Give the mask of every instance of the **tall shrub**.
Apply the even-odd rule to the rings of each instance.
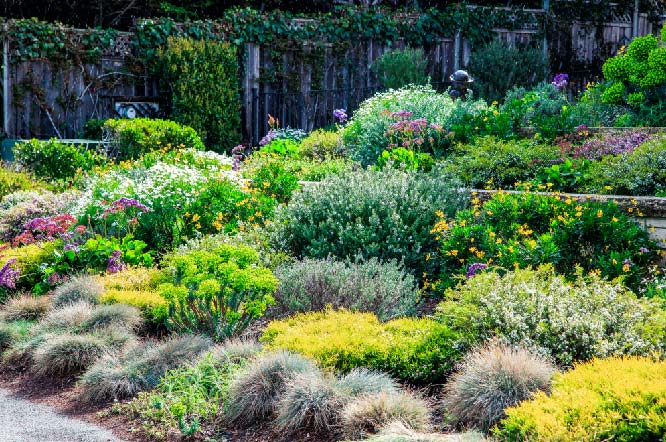
[[[226,42],[200,41],[184,38],[169,38],[166,47],[160,53],[164,78],[171,95],[171,115],[173,119],[196,129],[207,145],[219,151],[230,149],[240,142],[240,101],[238,87],[238,61],[235,47]]]
[[[386,89],[397,89],[410,84],[419,85],[427,85],[428,79],[426,72],[428,61],[422,49],[418,48],[406,48],[402,50],[398,49],[386,52],[373,63],[372,68],[377,75],[382,87]]]

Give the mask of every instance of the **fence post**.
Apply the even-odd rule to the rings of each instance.
[[[10,92],[11,90],[9,82],[9,71],[10,67],[9,60],[9,42],[8,25],[4,23],[2,32],[3,40],[3,128],[5,135],[11,138],[10,131]]]
[[[246,54],[246,64],[244,74],[244,100],[245,130],[250,139],[256,135],[253,131],[255,127],[254,116],[254,104],[255,90],[258,86],[259,69],[260,59],[260,50],[255,44],[247,43],[245,48]]]
[[[636,38],[638,36],[639,14],[639,0],[634,0],[633,12],[632,19],[632,38]]]
[[[454,51],[453,70],[455,71],[459,69],[460,69],[460,63],[461,41],[461,35],[459,30],[456,30],[456,32],[454,38]]]
[[[543,26],[543,48],[544,58],[548,59],[549,57],[548,39],[547,32],[547,27],[549,19],[549,6],[550,0],[543,0],[544,19]]]

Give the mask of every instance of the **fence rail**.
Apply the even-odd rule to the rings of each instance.
[[[389,49],[405,47],[405,41],[399,41],[392,47],[370,40],[355,41],[341,54],[329,45],[318,57],[309,57],[311,51],[307,44],[275,56],[275,48],[246,44],[240,55],[243,133],[246,141],[255,142],[267,132],[267,114],[277,117],[283,125],[308,130],[333,124],[333,109],[342,108],[352,111],[364,100],[379,90],[379,84],[370,67],[372,63]],[[69,138],[79,136],[84,123],[91,118],[106,118],[115,116],[112,97],[154,97],[159,100],[155,79],[130,73],[127,65],[133,37],[131,33],[120,33],[112,48],[104,52],[99,63],[80,66],[53,65],[43,60],[9,63],[10,37],[4,32],[3,53],[3,128],[9,138],[47,137],[56,136]],[[564,32],[547,43],[552,54],[572,49],[579,61],[588,63],[614,53],[634,36],[652,33],[654,29],[646,14],[635,14],[630,17],[620,17],[598,28],[585,23],[574,23],[570,33]],[[465,36],[458,32],[450,38],[442,38],[423,48],[429,60],[428,72],[433,83],[444,90],[449,73],[468,64],[473,47]],[[537,22],[526,24],[525,29],[494,29],[498,38],[510,44],[527,43],[543,36]],[[597,80],[593,71],[572,72],[568,69],[573,91],[580,90],[589,82]],[[279,70],[281,78],[268,79],[264,73]],[[544,15],[544,10],[533,10],[535,16]]]

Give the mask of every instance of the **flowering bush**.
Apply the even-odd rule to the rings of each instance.
[[[600,359],[581,365],[570,371],[555,376],[550,394],[539,393],[532,399],[507,410],[507,416],[493,432],[500,441],[528,440],[537,442],[558,441],[584,441],[597,442],[612,440],[624,441],[657,440],[664,437],[666,425],[666,416],[663,412],[663,403],[666,399],[666,362],[645,358],[614,358]]]
[[[306,256],[318,258],[333,256],[343,259],[360,257],[364,259],[377,258],[383,261],[396,260],[403,261],[406,269],[417,277],[425,278],[434,271],[435,260],[429,260],[429,254],[435,251],[436,242],[429,232],[436,220],[437,212],[450,215],[466,204],[465,197],[458,191],[456,182],[437,172],[425,173],[387,169],[381,171],[361,170],[328,177],[316,186],[306,186],[299,192],[295,193],[289,204],[278,209],[272,240],[280,248],[301,257]]]
[[[508,115],[513,123],[514,130],[524,127],[533,127],[541,137],[550,138],[570,132],[574,128],[568,116],[572,110],[566,97],[558,87],[549,83],[542,83],[529,91],[521,87],[517,87],[507,93],[504,104],[501,108],[501,112]]]
[[[165,258],[164,265],[173,282],[159,285],[159,293],[168,301],[168,318],[167,325],[174,330],[192,333],[203,333],[220,341],[240,333],[248,326],[251,321],[261,317],[268,306],[274,303],[272,295],[277,287],[277,280],[270,270],[258,265],[259,258],[257,252],[250,247],[222,245],[214,251],[197,250],[182,254],[177,253]]]
[[[322,160],[290,157],[288,161],[278,154],[271,154],[260,151],[256,151],[244,161],[243,166],[242,173],[244,177],[250,178],[255,174],[257,170],[265,166],[275,164],[284,169],[286,173],[296,176],[299,180],[308,181],[320,181],[328,175],[338,174],[353,168],[356,163],[346,158],[328,157]]]
[[[586,277],[578,275],[570,282],[555,274],[551,265],[546,265],[533,270],[518,270],[509,272],[502,276],[492,272],[480,273],[455,288],[445,291],[446,300],[438,306],[436,317],[447,326],[481,342],[494,336],[510,344],[519,344],[555,359],[559,364],[567,365],[597,357],[626,354],[646,355],[665,350],[666,323],[661,301],[641,299],[617,282],[608,282],[593,274]]]
[[[260,140],[259,145],[261,146],[265,146],[276,140],[290,140],[295,142],[299,142],[308,135],[304,131],[300,129],[284,128],[278,128],[276,119],[270,120],[269,118],[269,123],[271,123],[271,128],[267,134]]]
[[[621,276],[630,287],[636,288],[641,284],[641,279],[657,256],[656,244],[648,238],[648,233],[643,230],[614,203],[584,202],[555,195],[549,196],[530,193],[510,194],[499,192],[482,205],[477,198],[472,200],[473,208],[459,212],[454,220],[448,221],[442,217],[431,231],[441,243],[442,277],[446,285],[450,284],[454,275],[464,273],[469,265],[478,262],[509,268],[519,268],[551,262],[558,272],[571,276],[579,265],[584,271],[597,273],[610,278]]]
[[[459,350],[456,346],[459,336],[447,327],[433,320],[421,318],[403,318],[381,323],[373,313],[355,313],[344,310],[336,311],[329,310],[322,312],[315,312],[299,314],[283,320],[270,322],[261,339],[269,349],[282,349],[309,356],[325,367],[329,367],[346,372],[358,367],[364,367],[381,371],[386,371],[397,377],[414,382],[434,381],[441,380],[452,368],[454,363],[460,356]]]
[[[599,159],[606,155],[619,155],[632,152],[639,146],[653,138],[652,136],[643,132],[632,132],[627,134],[613,135],[609,135],[592,138],[573,148],[571,153],[574,158],[584,158],[592,160]]]
[[[5,166],[0,164],[0,198],[7,196],[19,191],[36,190],[45,186],[36,180],[29,174],[25,172],[17,171],[12,170]]]

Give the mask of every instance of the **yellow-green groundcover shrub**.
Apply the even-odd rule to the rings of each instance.
[[[507,417],[494,432],[500,441],[533,441],[554,442],[583,441],[587,442],[602,441],[633,442],[640,441],[663,441],[666,437],[666,361],[657,362],[646,358],[611,358],[594,360],[563,374],[556,375],[550,395],[538,393],[534,398],[506,411]]]
[[[364,367],[389,372],[396,377],[415,382],[443,380],[461,354],[457,347],[458,335],[442,324],[432,320],[423,318],[403,318],[381,323],[373,313],[356,313],[345,310],[329,310],[322,312],[315,312],[299,314],[283,320],[271,322],[264,333],[262,340],[269,349],[283,349],[309,356],[319,362],[322,366],[335,368],[342,371],[348,371],[357,367]]]

